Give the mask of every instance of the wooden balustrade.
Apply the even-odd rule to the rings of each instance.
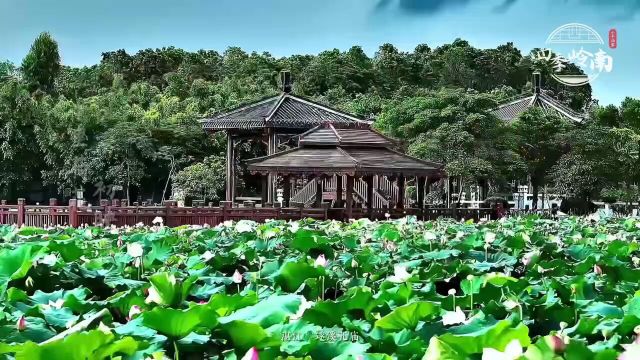
[[[162,218],[165,225],[172,227],[184,225],[209,225],[214,226],[228,220],[252,220],[260,222],[271,219],[294,220],[308,218],[323,220],[329,219],[348,220],[347,212],[345,208],[265,207],[232,207],[230,202],[223,201],[220,206],[177,207],[174,201],[166,201],[165,206],[142,206],[136,203],[130,207],[125,200],[101,201],[99,205],[88,205],[72,199],[67,206],[58,205],[56,199],[51,199],[48,206],[40,205],[26,205],[24,199],[19,199],[17,205],[8,205],[5,200],[0,203],[0,225],[21,225],[41,227],[69,225],[75,227],[85,225],[99,225],[134,226],[138,224],[151,225],[156,217]],[[459,219],[472,219],[476,221],[491,217],[492,209],[412,208],[399,209],[375,208],[370,212],[363,208],[353,208],[351,218],[361,218],[368,217],[374,220],[394,219],[412,215],[421,220],[434,220],[441,217]]]

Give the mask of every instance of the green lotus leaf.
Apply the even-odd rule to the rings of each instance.
[[[128,337],[117,340],[113,334],[107,334],[99,330],[71,334],[63,339],[42,345],[31,342],[27,342],[17,350],[15,356],[16,360],[43,360],[60,359],[71,360],[104,359],[116,355],[131,355],[138,349],[138,343],[133,339]]]
[[[375,322],[375,327],[390,331],[398,331],[404,329],[415,329],[419,322],[425,320],[434,318],[439,314],[440,308],[439,304],[425,301],[419,301],[398,307],[388,314]]]
[[[198,308],[193,308],[186,310],[179,310],[168,308],[157,307],[150,311],[147,311],[142,314],[142,324],[172,339],[179,339],[185,337],[201,324],[201,310]]]

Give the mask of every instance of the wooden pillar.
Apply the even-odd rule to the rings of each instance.
[[[395,208],[402,209],[404,208],[405,192],[405,178],[403,175],[399,175],[397,178],[398,194],[398,201]]]
[[[365,177],[365,181],[367,185],[366,198],[366,205],[367,209],[368,217],[371,218],[373,214],[373,189],[374,191],[373,182],[373,175],[369,175]]]
[[[416,190],[417,188],[417,204],[420,209],[424,208],[425,185],[425,177],[417,177],[416,179],[417,185]]]
[[[291,176],[287,174],[284,178],[283,199],[283,203],[284,207],[289,207],[290,203],[291,195]]]
[[[234,201],[235,185],[235,156],[234,141],[233,137],[230,132],[227,132],[227,139],[226,178],[226,201]]]
[[[346,220],[351,219],[352,217],[353,201],[354,177],[354,176],[347,175],[346,184]]]
[[[336,201],[335,205],[338,209],[342,207],[343,200],[343,176],[341,175],[337,175],[336,178]]]
[[[78,208],[77,199],[70,199],[69,202],[69,224],[70,226],[75,228],[79,226],[78,215]]]
[[[268,175],[261,175],[261,199],[262,207],[265,207],[267,202],[268,202]]]
[[[275,131],[273,128],[267,128],[267,155],[275,154],[277,147],[277,142],[276,144],[277,139]],[[268,182],[267,186],[268,190],[267,195],[267,202],[271,203],[275,203],[275,194],[276,190],[275,189],[276,185],[277,175],[268,174]]]
[[[323,191],[323,176],[319,176],[313,181],[317,181],[316,190],[315,202],[314,207],[320,208],[318,207],[320,207],[322,203]]]
[[[17,226],[21,226],[25,224],[25,202],[26,202],[25,198],[18,198],[17,201],[17,207],[18,205],[17,212],[18,210],[17,219]]]

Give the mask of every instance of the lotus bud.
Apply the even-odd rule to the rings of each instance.
[[[557,354],[560,354],[564,352],[566,348],[566,344],[562,338],[556,335],[550,335],[550,336],[546,338],[547,343],[552,350]]]
[[[29,288],[33,287],[34,283],[34,281],[29,275],[25,281],[25,285],[28,289]]]
[[[119,248],[123,246],[124,244],[124,243],[121,236],[119,236],[117,242],[117,247]]]
[[[600,276],[601,275],[603,274],[603,271],[601,267],[597,265],[594,265],[594,266],[593,270],[595,274]]]
[[[449,289],[448,294],[453,296],[454,295],[455,295],[457,291],[456,290],[455,288],[451,288],[453,289]]]
[[[22,331],[26,329],[27,325],[24,315],[22,315],[18,320],[16,324],[16,328],[18,331]]]
[[[562,331],[568,327],[568,323],[567,323],[563,321],[564,322],[560,322],[559,324],[561,332]]]
[[[353,268],[357,268],[359,265],[355,259],[352,259],[351,266]]]
[[[232,276],[232,281],[237,284],[239,284],[242,282],[243,278],[241,273],[237,270],[236,270]]]
[[[242,358],[241,360],[259,360],[259,353],[256,347],[252,347]]]
[[[324,267],[327,265],[327,261],[324,254],[320,254],[315,261],[315,266]]]

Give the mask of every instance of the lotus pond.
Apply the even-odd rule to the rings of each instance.
[[[348,223],[307,221],[294,222],[270,221],[260,224],[244,221],[212,227],[66,228],[47,229],[0,227],[1,244],[0,253],[0,356],[9,359],[417,359],[437,360],[488,359],[573,359],[577,360],[640,359],[640,341],[636,340],[640,329],[640,218],[591,220],[574,217],[558,221],[529,217],[476,224],[443,220],[422,223],[411,218],[380,222],[361,220]]]

